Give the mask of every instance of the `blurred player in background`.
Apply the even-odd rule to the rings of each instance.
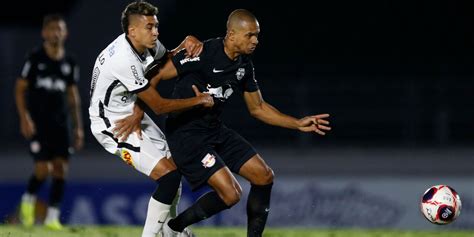
[[[157,64],[147,67],[156,60],[169,61],[168,52],[158,39],[158,22],[157,17],[158,9],[151,4],[143,1],[138,1],[129,4],[122,13],[122,28],[124,32],[105,48],[97,57],[93,71],[90,94],[91,98],[89,112],[91,123],[91,130],[96,139],[107,151],[120,157],[128,164],[159,183],[149,202],[145,224],[142,234],[143,237],[155,237],[161,229],[170,212],[171,205],[178,192],[180,185],[181,177],[171,159],[171,155],[163,133],[148,115],[144,114],[142,106],[147,105],[154,113],[159,114],[196,107],[213,107],[213,98],[194,89],[195,96],[187,99],[173,100],[162,98],[154,87],[155,82],[150,82],[145,76],[146,67],[157,69]],[[187,37],[176,50],[185,48],[189,56],[197,56],[202,49],[202,43],[193,37]],[[178,236],[191,236],[190,231],[185,231]]]
[[[203,51],[199,57],[187,58],[182,51],[172,58],[172,62],[166,63],[154,80],[163,80],[179,76],[173,91],[173,98],[178,99],[192,98],[194,94],[190,86],[195,85],[200,90],[214,97],[215,105],[211,108],[196,108],[189,110],[170,113],[166,122],[166,131],[173,158],[179,170],[186,178],[194,190],[206,184],[210,185],[214,190],[203,195],[190,207],[163,226],[164,236],[172,236],[181,232],[188,226],[205,219],[236,204],[240,199],[242,191],[241,187],[231,172],[239,174],[252,183],[247,204],[248,226],[248,237],[261,237],[265,226],[270,207],[270,198],[273,181],[273,172],[250,143],[233,130],[226,127],[221,120],[220,116],[229,97],[237,91],[242,94],[250,114],[264,123],[305,132],[313,132],[322,135],[331,129],[327,120],[328,114],[313,115],[298,119],[282,113],[263,100],[259,87],[255,79],[253,63],[250,57],[257,45],[260,28],[256,17],[247,10],[240,9],[230,13],[227,24],[227,33],[225,38],[210,39],[204,43]]]
[[[30,151],[34,159],[34,170],[28,182],[26,191],[23,195],[20,208],[20,219],[24,226],[31,227],[35,222],[35,204],[37,193],[48,176],[52,176],[52,181],[46,217],[44,223],[46,227],[57,230],[62,228],[60,221],[60,206],[63,196],[68,165],[68,159],[74,150],[82,149],[83,141],[83,131],[80,108],[80,100],[77,85],[79,78],[79,67],[71,56],[67,54],[64,45],[68,32],[65,20],[58,14],[44,16],[41,34],[44,40],[43,45],[33,50],[27,58],[20,76],[17,81],[15,91],[16,104],[20,121],[21,134],[30,141]],[[71,145],[70,122],[71,117],[73,122],[73,139]]]

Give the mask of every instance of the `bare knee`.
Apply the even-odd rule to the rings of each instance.
[[[268,184],[273,183],[274,178],[274,174],[273,170],[269,167],[268,166],[265,170],[265,171],[262,176],[262,182],[263,182],[262,184],[264,185]]]
[[[48,177],[49,173],[49,168],[47,163],[45,162],[38,162],[40,163],[36,163],[34,167],[34,173],[35,177],[39,180],[44,180]]]
[[[59,178],[64,179],[67,173],[68,166],[67,162],[61,159],[57,159],[52,162],[52,176],[55,178]]]
[[[266,166],[258,175],[255,179],[251,180],[251,183],[257,185],[265,185],[273,183],[274,177],[274,173],[272,169],[270,167]]]
[[[226,205],[229,206],[229,207],[234,205],[240,201],[242,193],[240,186],[236,187],[231,191],[228,191],[223,193],[219,193],[219,195],[223,200]]]

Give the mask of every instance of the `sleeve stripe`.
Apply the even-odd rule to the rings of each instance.
[[[31,68],[31,64],[30,61],[27,61],[24,66],[21,73],[21,77],[26,78],[28,75]]]
[[[104,101],[105,106],[108,106],[110,99],[111,94],[113,90],[120,81],[118,80],[114,80],[109,86],[107,89]]]

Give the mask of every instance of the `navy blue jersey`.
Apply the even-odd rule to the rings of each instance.
[[[54,60],[48,57],[43,46],[32,51],[28,56],[22,71],[21,77],[26,79],[29,85],[28,90],[28,95],[27,104],[30,114],[38,129],[62,126],[67,126],[68,114],[67,87],[71,85],[76,84],[79,78],[79,74],[78,67],[73,58],[67,55],[61,60]]]
[[[190,58],[186,58],[184,50],[180,52],[172,58],[173,63],[177,70],[178,76],[173,92],[172,97],[176,99],[194,97],[195,95],[192,89],[192,85],[196,85],[201,92],[205,92],[212,95],[215,103],[212,108],[204,108],[200,107],[182,112],[177,112],[169,114],[167,121],[167,129],[171,131],[187,124],[192,124],[199,123],[199,126],[214,126],[220,122],[220,116],[226,102],[232,94],[236,93],[250,92],[254,92],[258,90],[258,85],[255,79],[253,63],[249,55],[239,55],[236,60],[232,60],[224,53],[224,45],[222,37],[205,41],[202,52],[198,57]]]

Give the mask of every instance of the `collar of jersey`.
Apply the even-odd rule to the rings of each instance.
[[[138,52],[134,47],[132,43],[126,34],[125,37],[127,41],[132,49],[132,50],[140,61],[141,62],[146,60],[146,53],[142,55],[143,54],[138,53]]]

